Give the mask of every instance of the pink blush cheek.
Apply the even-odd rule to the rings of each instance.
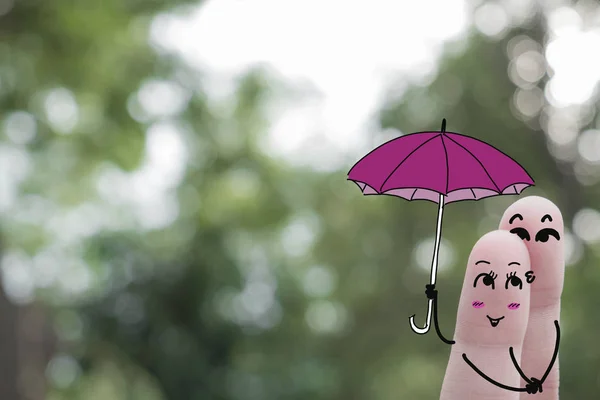
[[[477,309],[482,308],[485,306],[485,303],[481,301],[473,301],[472,304],[473,307]]]
[[[511,303],[509,304],[508,304],[507,308],[511,310],[516,310],[520,307],[520,303]]]

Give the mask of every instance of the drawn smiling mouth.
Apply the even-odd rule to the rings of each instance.
[[[499,322],[506,317],[503,316],[501,317],[496,319],[492,318],[488,315],[485,316],[489,319],[489,320],[492,327],[496,327],[499,323]]]

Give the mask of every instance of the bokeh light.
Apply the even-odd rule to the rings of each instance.
[[[432,237],[422,241],[417,246],[414,254],[418,266],[425,271],[430,271],[435,242],[435,238]],[[455,259],[455,252],[450,241],[442,239],[439,246],[438,271],[443,272],[454,265]]]
[[[573,219],[573,230],[578,237],[590,244],[600,241],[600,212],[594,209],[586,208],[577,212],[577,213]]]
[[[479,31],[486,35],[494,37],[499,36],[504,33],[509,23],[509,18],[504,7],[500,3],[490,2],[486,2],[477,9],[474,16],[475,18],[474,22]]]

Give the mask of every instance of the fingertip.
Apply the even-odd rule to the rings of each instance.
[[[512,225],[507,221],[517,213],[526,218],[529,215],[536,215],[543,211],[543,214],[549,213],[558,226],[563,225],[563,217],[559,208],[555,203],[548,199],[540,196],[528,196],[520,199],[515,202],[506,209],[501,219],[500,226],[502,228]]]

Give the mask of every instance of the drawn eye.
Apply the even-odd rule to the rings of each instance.
[[[523,240],[530,241],[530,236],[528,232],[525,228],[519,227],[515,228],[514,228],[509,232],[517,235]]]
[[[538,242],[544,242],[544,243],[548,241],[550,236],[551,236],[555,237],[557,241],[560,240],[560,236],[558,232],[555,230],[551,228],[544,228],[537,233],[535,237],[535,241]]]
[[[531,284],[535,279],[536,278],[533,271],[529,271],[525,273],[526,281],[527,283]]]
[[[508,289],[509,282],[512,286],[516,287],[518,286],[520,291],[522,288],[522,280],[517,276],[516,275],[516,271],[506,275],[507,279],[505,285],[505,289]]]
[[[495,279],[499,276],[492,271],[488,272],[490,273],[480,273],[475,279],[474,283],[474,287],[476,287],[477,283],[480,278],[483,278],[482,281],[485,286],[491,286],[493,291],[494,288],[495,290]]]

